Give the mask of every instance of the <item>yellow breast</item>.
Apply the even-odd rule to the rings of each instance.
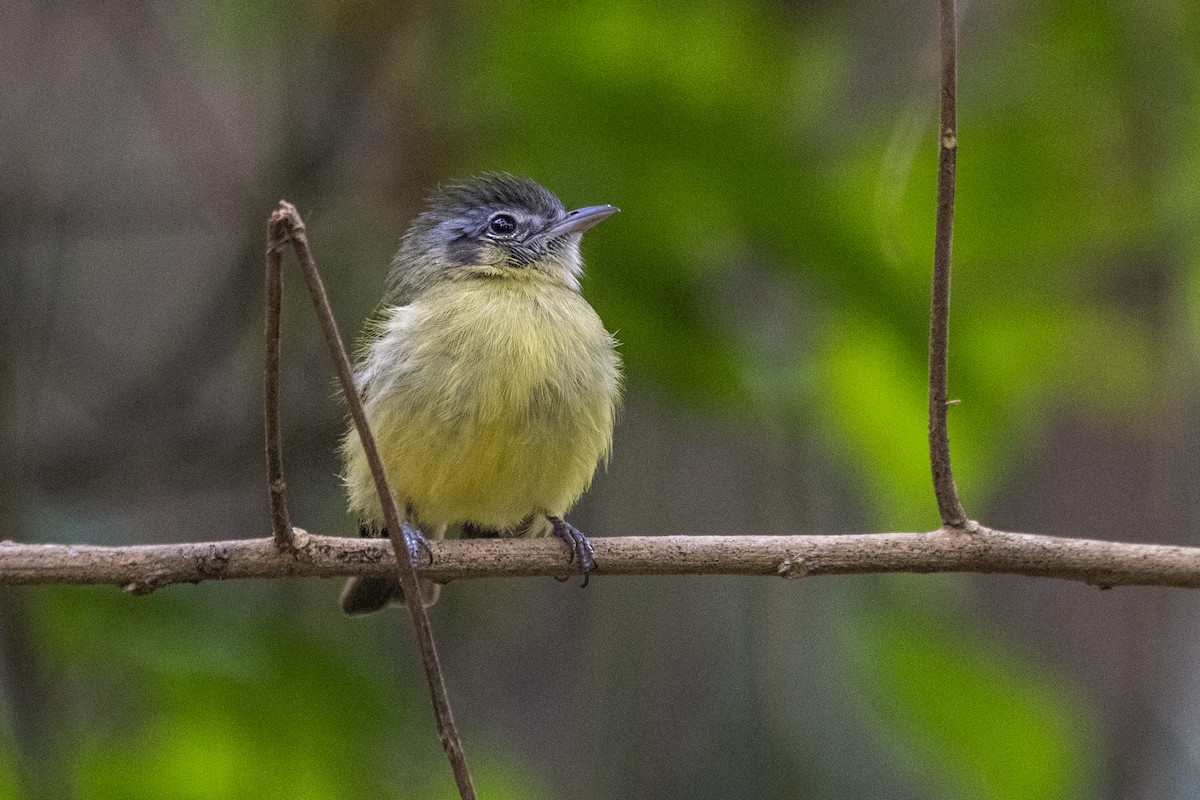
[[[472,279],[431,288],[410,305],[392,309],[359,369],[360,386],[389,480],[402,501],[410,504],[421,521],[436,524],[468,521],[491,528],[512,528],[532,513],[564,514],[589,485],[598,462],[608,454],[620,380],[614,341],[588,303],[571,288],[539,279],[533,269],[519,279]],[[379,525],[382,516],[358,437],[351,432],[344,445],[345,477],[352,507],[365,521]]]

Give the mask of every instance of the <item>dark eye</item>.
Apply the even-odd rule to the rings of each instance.
[[[491,218],[488,224],[488,230],[493,234],[506,236],[512,234],[516,229],[516,221],[512,215],[505,213],[498,213]]]

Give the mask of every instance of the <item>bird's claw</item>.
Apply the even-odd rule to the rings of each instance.
[[[565,542],[568,548],[568,566],[572,566],[578,561],[583,577],[581,588],[588,585],[590,573],[598,567],[595,557],[594,548],[586,536],[572,525],[561,518],[552,516],[548,518],[552,526],[552,534]],[[568,578],[564,577],[559,581],[564,581]]]
[[[406,521],[401,524],[411,563],[416,568],[421,566],[421,552],[428,558],[428,566],[433,564],[433,556],[429,541],[420,531]]]

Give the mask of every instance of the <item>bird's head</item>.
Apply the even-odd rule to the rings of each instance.
[[[591,206],[568,211],[555,195],[533,180],[497,172],[440,187],[429,199],[427,208],[411,225],[395,258],[389,280],[389,298],[400,305],[408,302],[423,290],[446,281],[527,277],[531,275],[562,283],[578,291],[582,266],[579,249],[582,233],[618,211],[611,205]]]

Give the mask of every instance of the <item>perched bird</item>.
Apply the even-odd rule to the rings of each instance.
[[[562,518],[590,484],[597,464],[608,456],[622,379],[615,340],[580,292],[582,234],[619,210],[606,204],[567,211],[557,197],[533,180],[502,174],[489,174],[439,188],[407,231],[392,264],[383,303],[365,330],[356,365],[356,383],[390,483],[407,507],[410,520],[425,533],[441,539],[450,525],[461,523],[463,537],[555,535],[569,547],[568,564],[578,564],[585,576],[596,566],[589,540]],[[350,504],[366,535],[384,534],[382,511],[359,438],[352,426],[343,444],[344,477]],[[367,613],[403,599],[398,580],[391,577],[351,578],[342,594],[342,609],[349,614]],[[436,601],[438,585],[423,582],[423,603]]]

